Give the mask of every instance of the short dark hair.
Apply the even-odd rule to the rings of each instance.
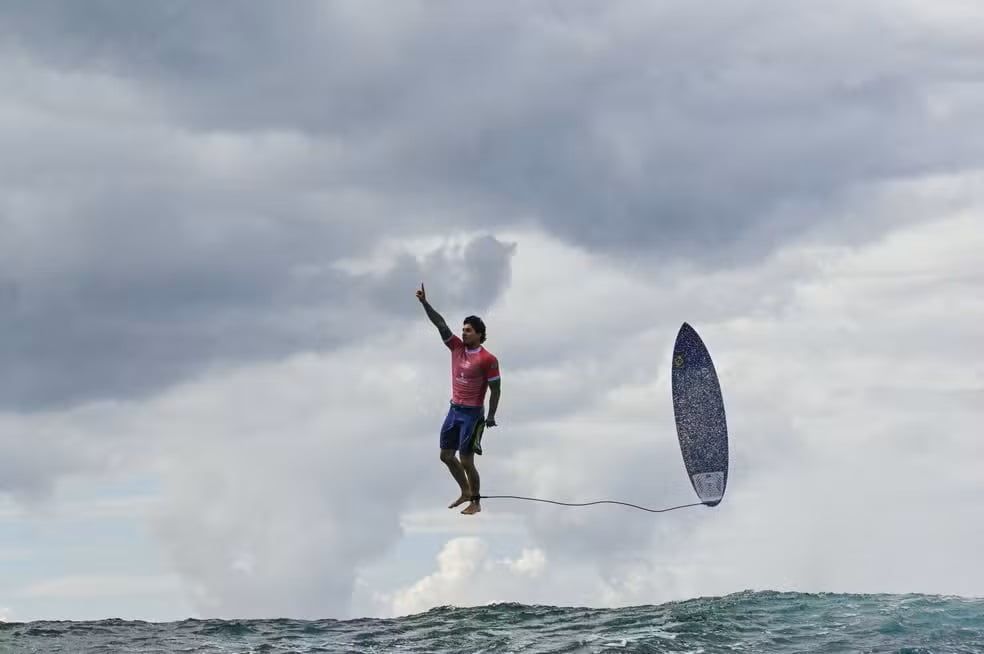
[[[480,343],[484,343],[486,339],[486,327],[482,319],[475,315],[471,315],[464,318],[463,324],[471,325],[476,332],[480,334]]]

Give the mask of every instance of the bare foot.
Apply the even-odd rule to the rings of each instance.
[[[461,511],[462,514],[469,515],[477,513],[481,511],[480,503],[473,501],[466,508]]]
[[[469,501],[469,496],[462,494],[459,498],[448,506],[449,509],[454,508],[465,502]]]

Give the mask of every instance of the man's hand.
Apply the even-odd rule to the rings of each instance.
[[[497,425],[496,421],[494,416],[489,416],[486,420],[486,426],[489,427],[493,427]]]
[[[452,332],[441,315],[431,307],[427,301],[423,282],[421,282],[421,286],[416,292],[416,296],[423,306],[428,317],[437,328],[442,339],[446,344],[452,336]]]

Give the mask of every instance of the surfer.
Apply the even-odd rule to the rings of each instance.
[[[428,303],[423,283],[415,294],[423,306],[429,319],[436,326],[443,341],[451,352],[452,396],[449,409],[440,431],[440,459],[447,467],[460,488],[461,496],[447,507],[453,508],[465,503],[470,503],[460,513],[468,515],[480,512],[480,478],[474,462],[474,455],[482,455],[481,438],[485,427],[496,426],[495,417],[500,396],[500,376],[497,358],[482,346],[486,339],[486,327],[481,318],[471,315],[464,319],[460,338],[452,332],[441,315]],[[486,389],[490,391],[489,409],[487,417],[483,415]]]

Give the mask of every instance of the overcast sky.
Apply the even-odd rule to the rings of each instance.
[[[289,616],[303,618],[404,615],[436,606],[512,602],[620,607],[751,589],[984,595],[984,439],[984,357],[980,339],[984,308],[984,51],[980,2],[675,3],[642,1],[217,3],[44,0],[0,6],[0,620]],[[731,437],[730,484],[722,504],[655,515],[616,505],[574,507],[491,499],[471,518],[445,508],[458,491],[438,456],[438,435],[450,394],[449,355],[413,294],[420,283],[454,330],[468,313],[483,315],[502,373],[502,401],[479,462],[483,491],[577,502],[609,498],[658,508],[695,501],[675,438],[669,377],[673,338],[685,320],[705,338],[722,381]]]

